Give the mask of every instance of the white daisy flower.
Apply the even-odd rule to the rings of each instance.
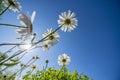
[[[31,70],[36,70],[37,69],[37,65],[33,64],[31,66]]]
[[[58,22],[59,26],[63,26],[61,28],[61,30],[63,30],[64,32],[74,30],[78,24],[78,20],[75,18],[73,17],[75,17],[75,13],[70,11],[69,9],[68,12],[64,12],[60,14],[62,15],[59,15],[59,19]]]
[[[70,57],[66,54],[65,53],[63,54],[58,56],[58,64],[61,65],[67,65],[71,62]]]
[[[20,36],[20,39],[24,40],[28,38],[29,38],[30,41],[33,37],[32,32],[33,28],[32,24],[34,20],[36,13],[35,11],[33,12],[31,17],[27,15],[21,14],[18,15],[18,19],[19,19],[21,24],[26,27],[28,27],[23,29],[17,30],[15,31],[20,34],[21,38]]]
[[[43,43],[42,47],[43,51],[48,51],[50,49],[51,45],[49,44]]]
[[[51,29],[47,29],[47,31],[42,35],[44,39],[46,36],[48,36],[43,43],[45,43],[45,44],[50,44],[50,45],[53,45],[59,41],[60,36],[59,36],[58,32],[53,33],[52,35],[51,33],[54,31],[52,28]],[[51,35],[49,35],[50,33]],[[49,35],[49,36],[48,36]]]
[[[20,3],[16,0],[3,0],[3,3],[5,7],[11,6],[8,8],[12,10],[15,12],[19,12],[21,8],[21,7]]]

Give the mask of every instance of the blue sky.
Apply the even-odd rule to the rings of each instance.
[[[19,0],[22,6],[22,10],[21,12],[25,13],[35,11],[37,12],[36,17],[33,24],[34,26],[34,32],[37,32],[37,38],[36,40],[41,38],[41,34],[45,32],[47,28],[57,28],[58,24],[57,25],[58,16],[60,13],[65,11],[70,10],[76,13],[78,21],[79,22],[77,28],[73,31],[64,33],[63,31],[59,30],[60,36],[61,37],[59,43],[52,47],[49,51],[45,52],[44,52],[40,49],[35,50],[34,52],[29,55],[30,54],[27,54],[27,58],[35,54],[40,54],[41,58],[41,60],[36,62],[40,69],[42,69],[43,64],[44,66],[44,61],[46,58],[50,60],[49,66],[53,66],[57,68],[59,68],[58,64],[57,63],[57,56],[63,53],[67,53],[71,58],[71,62],[69,66],[67,67],[72,71],[76,70],[80,73],[83,72],[94,79],[95,80],[120,80],[120,37],[120,15],[119,17],[120,11],[120,1],[118,0],[55,0],[57,1],[50,0],[52,1],[44,0],[31,0],[27,1],[23,0]],[[1,37],[0,42],[10,42],[17,41],[15,38],[19,36],[14,32],[15,28],[5,27],[0,27],[0,31]],[[18,13],[13,13],[12,11],[8,11],[3,15],[1,21],[0,19],[0,23],[8,23],[20,25],[19,20],[16,19]],[[5,50],[6,48],[1,46],[0,50]]]

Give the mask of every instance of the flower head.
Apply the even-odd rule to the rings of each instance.
[[[66,54],[65,53],[63,54],[58,56],[58,64],[61,65],[67,65],[71,62],[70,57]]]
[[[78,24],[78,20],[75,18],[73,17],[75,17],[75,13],[70,11],[69,9],[68,12],[64,12],[60,14],[62,15],[59,15],[59,19],[58,22],[59,26],[63,26],[61,28],[61,30],[63,30],[64,32],[74,30]]]
[[[44,34],[42,35],[44,39],[47,35],[48,37],[45,39],[45,41],[44,41],[45,44],[50,44],[50,45],[53,45],[58,42],[60,37],[59,35],[58,32],[54,32],[53,34],[52,32],[55,31],[52,28],[51,29],[47,29],[47,32],[44,33]],[[51,33],[52,33],[52,34]],[[50,35],[49,34],[50,34]],[[49,35],[49,36],[48,35]]]
[[[37,59],[41,58],[37,55],[33,56],[33,59]]]
[[[32,32],[33,28],[32,24],[34,20],[36,13],[35,11],[33,12],[31,17],[24,14],[20,14],[18,15],[18,19],[19,19],[21,24],[26,27],[26,28],[18,30],[15,31],[21,35],[21,39],[25,39],[33,37]]]
[[[21,7],[20,3],[16,0],[4,0],[3,3],[5,7],[11,6],[8,8],[12,10],[15,12],[19,12],[21,8]]]
[[[33,64],[32,63],[31,69],[33,70],[37,69],[37,65]]]
[[[52,46],[50,44],[44,43],[43,43],[42,47],[43,51],[45,51],[50,50],[48,49]]]
[[[45,63],[48,64],[49,62],[48,58],[47,60],[46,58]]]
[[[27,64],[22,63],[21,62],[20,67],[27,67]]]

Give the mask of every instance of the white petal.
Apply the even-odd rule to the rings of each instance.
[[[25,34],[27,31],[27,29],[19,29],[21,30],[16,30],[17,33],[21,34]]]
[[[75,13],[73,11],[71,15],[70,14],[70,18],[71,18],[75,17]]]
[[[69,18],[71,14],[71,11],[69,9],[68,12],[67,18]]]
[[[28,28],[31,24],[31,22],[26,15],[22,14],[19,14],[18,16],[18,20],[19,18],[23,24],[24,22],[25,26],[26,24]]]
[[[31,17],[31,20],[32,24],[36,15],[36,12],[34,10]]]

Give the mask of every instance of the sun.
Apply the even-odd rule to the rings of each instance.
[[[32,44],[28,43],[24,44],[26,45],[21,45],[20,48],[23,49],[29,50],[32,46]]]
[[[29,44],[25,44],[27,45],[24,45],[24,49],[31,49],[29,48],[33,45]]]

